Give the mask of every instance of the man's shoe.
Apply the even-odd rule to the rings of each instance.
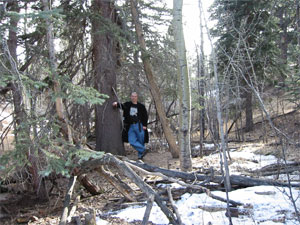
[[[143,157],[141,159],[147,154],[149,150],[147,149],[145,149],[144,152],[143,152],[141,157]]]

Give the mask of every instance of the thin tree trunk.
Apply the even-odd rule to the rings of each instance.
[[[297,7],[296,12],[296,25],[297,31],[296,29],[297,33],[297,40],[298,48],[300,48],[300,4],[299,0],[297,0],[296,3],[297,4],[296,7]],[[300,54],[298,54],[297,60],[298,66],[298,71],[300,68]]]
[[[64,206],[62,214],[60,220],[59,225],[66,225],[67,223],[67,219],[69,215],[70,211],[70,206],[72,195],[75,185],[77,177],[78,176],[74,176],[70,178],[68,186],[68,190],[65,196]]]
[[[101,0],[95,0],[92,2],[93,6],[92,31],[93,49],[93,63],[96,89],[100,92],[109,96],[109,98],[101,105],[96,105],[96,150],[99,151],[109,152],[118,155],[124,155],[125,151],[122,139],[122,124],[120,119],[120,111],[113,108],[112,103],[117,100],[113,90],[116,89],[116,80],[117,58],[116,48],[117,42],[111,34],[110,35],[109,27],[113,26],[116,22],[116,11],[113,1]]]
[[[253,130],[253,112],[252,107],[253,109],[252,102],[252,91],[247,88],[247,91],[245,93],[246,97],[245,104],[246,123],[245,127],[245,131],[248,132]]]
[[[12,15],[10,19],[10,24],[8,40],[7,44],[8,46],[10,65],[12,71],[17,77],[18,75],[18,67],[17,62],[18,64],[17,55],[17,28],[19,20],[19,17],[17,16]],[[16,82],[13,83],[13,92],[14,114],[14,118],[16,126],[15,128],[19,129],[18,128],[18,127],[25,118],[24,119],[25,114],[24,109],[24,104],[22,96],[22,87],[19,79],[16,79]],[[18,1],[13,1],[15,2],[11,2],[10,10],[16,12],[20,11],[19,10]],[[18,132],[16,132],[15,135],[16,143],[18,140]]]
[[[225,185],[227,186],[227,190],[230,191],[231,187],[229,178],[230,174],[229,175],[229,170],[226,153],[226,147],[224,129],[224,125],[221,108],[219,91],[218,74],[216,63],[216,62],[214,64],[215,84],[216,94],[216,101],[217,115],[219,126],[220,133],[221,139],[221,149],[219,150],[222,150],[225,170],[225,178],[226,180]],[[215,53],[212,53],[214,57],[217,57],[213,54]],[[215,61],[217,60],[214,58]]]
[[[170,148],[171,152],[173,158],[179,158],[179,149],[176,143],[176,139],[173,134],[171,129],[163,106],[159,88],[155,81],[151,64],[150,56],[147,52],[146,45],[141,24],[138,17],[136,2],[135,0],[130,0],[131,6],[131,10],[133,18],[133,22],[135,26],[136,32],[138,38],[138,42],[140,46],[142,55],[142,59],[146,76],[150,86],[150,91],[152,95],[160,121],[162,125],[165,136]]]
[[[175,43],[177,54],[177,70],[179,83],[179,87],[178,92],[179,92],[180,108],[179,120],[180,124],[179,131],[180,157],[180,164],[181,170],[185,171],[189,171],[192,169],[191,152],[190,137],[191,115],[191,104],[190,85],[190,81],[189,77],[187,64],[185,43],[183,31],[182,18],[182,10],[183,0],[173,0],[173,21],[174,31]]]
[[[46,30],[48,53],[49,55],[50,69],[54,86],[54,92],[56,96],[59,96],[61,91],[61,87],[59,82],[57,70],[57,63],[54,43],[53,26],[53,25],[49,18],[48,17],[45,19],[46,23]],[[69,125],[68,120],[66,116],[64,107],[63,102],[61,97],[56,97],[55,100],[55,104],[57,116],[61,123],[61,129],[64,136],[71,142],[73,141],[72,132],[71,133],[71,128]],[[48,0],[42,0],[43,5],[45,13],[50,11],[49,3]]]
[[[289,44],[288,38],[288,34],[287,29],[288,29],[286,21],[285,21],[287,17],[285,8],[284,6],[280,8],[279,12],[280,26],[281,30],[280,35],[279,45],[281,53],[281,62],[279,62],[283,65],[285,65],[287,64],[288,48],[288,42]],[[279,82],[280,82],[279,85],[284,86],[285,84],[285,77],[286,75],[282,72],[281,71]]]
[[[200,157],[203,157],[203,146],[205,131],[205,103],[204,99],[205,73],[205,66],[204,61],[205,63],[204,52],[204,46],[203,27],[203,23],[202,25],[203,19],[202,12],[200,7],[201,5],[200,0],[199,1],[199,10],[200,30],[200,54],[198,60],[199,67],[198,70],[198,90],[200,109],[200,118],[199,116],[200,122],[200,140],[199,138],[200,144]]]
[[[31,176],[31,182],[34,190],[38,197],[43,199],[47,199],[47,194],[44,188],[44,183],[38,173],[38,154],[36,149],[31,149],[30,128],[30,123],[27,119],[26,112],[25,114],[24,100],[22,94],[23,87],[22,86],[22,80],[18,69],[17,60],[17,28],[19,20],[19,16],[12,15],[10,19],[9,39],[7,46],[4,46],[6,50],[9,61],[10,66],[12,73],[16,78],[13,84],[13,96],[14,110],[15,132],[15,136],[16,148],[22,148],[21,150],[26,154],[29,162],[28,169]],[[10,5],[10,10],[17,12],[19,11],[18,1],[13,1]]]
[[[223,168],[223,163],[224,161],[225,174],[225,178],[224,176],[225,182],[226,195],[227,203],[227,208],[228,214],[229,224],[232,224],[232,220],[229,209],[229,193],[228,193],[231,189],[230,179],[229,168],[226,153],[226,147],[224,131],[224,125],[222,115],[222,111],[220,99],[219,80],[218,76],[219,78],[217,67],[217,60],[214,48],[212,42],[208,27],[206,22],[206,29],[208,33],[208,37],[211,45],[212,51],[213,69],[215,77],[215,82],[216,100],[217,116],[219,124],[220,129],[221,143],[221,147],[223,159],[222,160],[222,156],[220,162],[221,164],[221,168]],[[201,10],[203,10],[202,5],[200,1],[200,6]]]

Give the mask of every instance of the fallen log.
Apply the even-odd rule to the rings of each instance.
[[[93,195],[97,195],[101,193],[102,193],[102,191],[97,185],[93,184],[91,180],[84,174],[80,174],[78,177],[78,180],[83,187],[90,193]]]
[[[201,190],[207,194],[208,196],[212,198],[223,202],[227,202],[228,201],[224,198],[212,194],[210,190],[200,185],[198,185],[188,184],[184,182],[174,178],[168,177],[158,172],[150,172],[143,169],[137,166],[128,163],[129,165],[130,166],[142,172],[143,173],[150,175],[159,176],[170,181],[174,183],[177,183],[184,187],[191,188],[197,190]],[[228,199],[229,203],[234,206],[242,205],[244,204]]]
[[[291,162],[293,163],[281,164],[283,163],[278,163],[265,166],[260,169],[249,171],[252,174],[257,174],[261,176],[279,175],[280,174],[292,173],[296,171],[300,171],[300,162]]]
[[[142,225],[147,225],[150,215],[151,210],[153,206],[154,199],[154,195],[152,195],[152,197],[151,195],[149,199],[148,199],[146,208],[142,223]]]
[[[183,172],[174,170],[170,170],[149,165],[145,163],[140,162],[130,161],[128,160],[127,162],[139,167],[150,172],[158,172],[163,174],[169,177],[178,178],[180,178],[186,181],[201,181],[208,180],[211,182],[222,184],[223,180],[222,176],[215,176],[203,175],[190,172]],[[277,186],[285,187],[289,186],[287,183],[270,180],[262,179],[257,179],[243,176],[235,175],[231,175],[230,177],[230,181],[232,185],[237,185],[240,187],[245,187],[260,186],[264,185]],[[300,184],[291,184],[292,187],[300,187]]]
[[[183,223],[182,224],[182,219],[181,219],[179,211],[177,206],[176,206],[174,201],[173,198],[170,187],[168,187],[167,190],[168,195],[170,203],[176,215],[178,223],[180,224],[178,225],[182,225]]]
[[[94,209],[89,210],[91,211],[90,213],[85,215],[85,220],[84,224],[87,225],[97,225],[96,220],[96,213]]]
[[[78,205],[80,201],[80,195],[78,195],[75,199],[74,203],[70,210],[69,214],[67,218],[67,223],[70,223],[72,220],[73,216],[75,213]]]
[[[300,167],[295,167],[293,168],[289,168],[281,169],[270,171],[261,171],[257,173],[256,174],[260,176],[270,176],[277,175],[277,176],[281,174],[291,174],[297,171],[299,172],[300,171]],[[250,173],[252,174],[256,172],[251,171]]]
[[[91,159],[82,163],[80,166],[80,169],[79,174],[86,173],[97,169],[104,165],[108,165],[113,166],[119,169],[120,173],[121,172],[135,183],[148,197],[149,198],[153,195],[154,195],[154,199],[157,204],[161,209],[168,219],[172,224],[176,225],[178,224],[174,215],[168,208],[157,193],[147,184],[124,162],[115,157],[112,154],[108,153],[97,159]]]
[[[119,191],[126,199],[130,201],[135,202],[137,201],[134,195],[134,192],[129,186],[116,176],[114,176],[109,170],[105,170],[102,166],[95,170],[102,176]]]

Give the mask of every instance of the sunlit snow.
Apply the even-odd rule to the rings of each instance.
[[[239,218],[233,218],[233,224],[240,224],[297,224],[292,204],[287,194],[289,193],[288,188],[280,188],[269,186],[259,186],[257,187],[251,187],[230,192],[229,195],[230,199],[243,203],[245,205],[238,208],[249,215],[240,215]],[[222,202],[213,199],[204,194],[190,194],[186,193],[176,203],[177,206],[181,215],[182,222],[186,225],[198,225],[207,224],[210,222],[215,225],[221,225],[228,224],[228,218],[225,216],[226,204]],[[143,220],[143,218],[146,207],[134,206],[125,209],[118,212],[115,216],[124,219],[129,222],[137,220]],[[168,220],[157,205],[154,205],[151,212],[149,220],[156,224],[168,224]],[[299,190],[293,189],[293,193],[294,197],[299,199]],[[213,194],[220,196],[225,197],[225,193],[218,191],[213,192]],[[297,207],[300,207],[300,200],[298,199],[297,202]],[[199,208],[206,208],[208,212]]]

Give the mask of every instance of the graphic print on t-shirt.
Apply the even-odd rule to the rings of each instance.
[[[137,106],[131,106],[130,109],[130,119],[131,123],[135,123],[138,122],[138,110]]]
[[[137,107],[130,107],[130,116],[137,116]]]

